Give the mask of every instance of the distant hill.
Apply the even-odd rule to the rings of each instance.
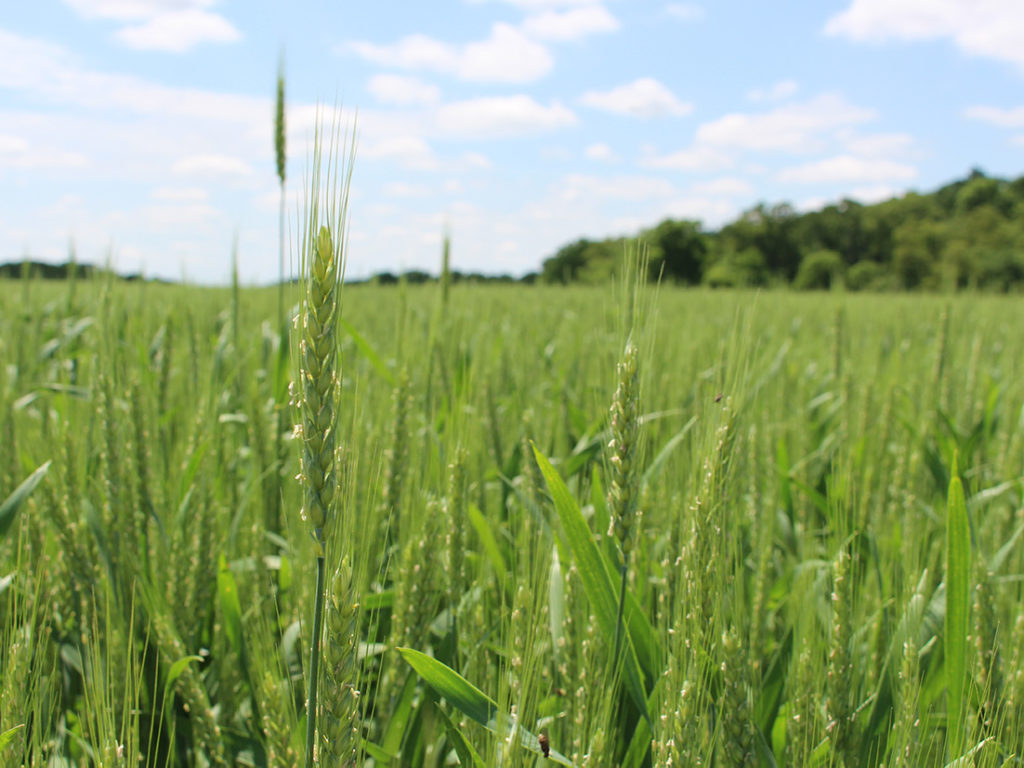
[[[102,277],[110,273],[107,269],[86,263],[68,262],[61,264],[54,264],[29,259],[19,261],[0,264],[0,279],[20,279],[25,278],[39,280],[65,280],[69,278],[73,270],[75,278],[86,279]],[[136,273],[124,275],[113,273],[114,278],[128,282],[143,280],[143,276]],[[144,278],[151,282],[168,282],[158,278]]]
[[[650,277],[689,285],[732,286],[788,285],[802,289],[826,289],[840,284],[851,290],[953,290],[969,288],[994,291],[1024,290],[1024,176],[1012,180],[990,177],[976,168],[965,178],[926,194],[913,192],[869,206],[847,199],[814,212],[798,213],[790,204],[759,204],[716,231],[705,231],[700,222],[669,219],[638,233],[648,250]],[[539,280],[550,283],[599,282],[619,273],[627,246],[636,236],[596,240],[581,239],[566,245],[544,262]]]
[[[0,264],[0,278],[15,279],[26,277],[34,279],[53,280],[66,280],[73,268],[77,277],[90,278],[103,271],[90,264],[75,264],[70,262],[62,264],[53,264],[31,260],[22,260],[22,261]]]

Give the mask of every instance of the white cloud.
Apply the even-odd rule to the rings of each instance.
[[[404,168],[415,170],[433,170],[439,167],[439,161],[430,145],[421,137],[413,135],[401,135],[380,139],[370,143],[360,145],[359,154],[365,157],[392,160]]]
[[[240,158],[222,154],[205,154],[184,157],[174,163],[172,170],[175,174],[186,175],[194,175],[210,177],[243,177],[252,174],[253,170],[250,165]]]
[[[541,39],[557,41],[575,40],[594,33],[613,32],[619,28],[619,22],[601,5],[594,4],[571,9],[563,12],[548,10],[529,17],[523,23],[524,32]]]
[[[29,93],[34,97],[69,105],[81,106],[99,110],[126,110],[137,114],[220,120],[241,123],[265,123],[271,103],[269,98],[260,99],[232,94],[158,85],[130,75],[111,74],[87,69],[66,50],[49,42],[21,37],[0,29],[0,50],[5,52],[0,58],[0,86]]]
[[[425,197],[431,194],[431,188],[422,184],[414,184],[406,182],[392,182],[384,185],[383,189],[385,196],[399,198],[420,198]]]
[[[989,123],[998,127],[1011,128],[1017,128],[1024,127],[1024,107],[1019,107],[1007,109],[985,106],[974,106],[965,110],[965,116],[971,119]]]
[[[29,145],[28,141],[20,137],[0,134],[0,156],[7,155],[7,156],[24,153],[29,149]]]
[[[776,82],[766,89],[756,89],[749,91],[747,95],[748,99],[754,102],[769,102],[780,101],[794,95],[798,89],[798,84],[793,80],[789,79]]]
[[[487,156],[479,152],[471,151],[466,151],[461,156],[461,162],[464,167],[471,170],[484,170],[492,168],[493,164]]]
[[[410,35],[391,45],[382,45],[361,41],[350,42],[346,47],[365,59],[381,65],[413,70],[428,70],[450,74],[462,80],[478,82],[529,82],[539,79],[549,72],[553,65],[553,60],[547,49],[515,27],[504,23],[495,23],[487,39],[462,45],[449,44],[424,35]]]
[[[909,181],[917,176],[917,169],[909,165],[886,160],[874,160],[848,155],[840,155],[782,170],[778,175],[779,180],[785,182],[810,183],[837,182],[874,182],[888,180],[896,180]]]
[[[350,42],[347,47],[366,60],[379,64],[408,69],[425,69],[451,73],[459,68],[459,53],[455,47],[424,35],[417,34],[408,36],[391,45],[383,45],[362,41]]]
[[[694,183],[689,190],[695,195],[729,197],[742,197],[754,195],[755,189],[749,182],[736,177],[721,177],[704,182]]]
[[[864,157],[875,158],[881,158],[897,156],[905,156],[913,152],[916,142],[915,138],[911,135],[906,133],[882,133],[863,136],[852,135],[844,138],[844,143],[846,148],[850,153]]]
[[[231,43],[241,39],[241,33],[226,19],[218,14],[195,9],[162,14],[137,25],[126,26],[115,32],[115,37],[127,46],[135,49],[182,53],[204,42]]]
[[[62,0],[68,6],[84,18],[101,18],[122,21],[130,21],[148,18],[164,13],[193,8],[207,8],[216,4],[216,0]]]
[[[366,89],[379,101],[383,103],[402,106],[415,105],[428,105],[435,104],[440,101],[440,89],[436,86],[423,82],[417,78],[395,75],[379,74],[371,78]]]
[[[685,21],[696,21],[701,19],[705,16],[705,12],[703,8],[695,3],[685,2],[668,3],[665,9],[667,13],[675,18]]]
[[[677,192],[672,183],[662,178],[643,176],[628,176],[606,177],[578,174],[571,174],[563,179],[560,197],[564,202],[573,202],[582,198],[633,201],[668,198]]]
[[[0,168],[15,168],[28,170],[39,169],[76,169],[88,167],[90,163],[86,156],[77,152],[65,151],[51,147],[36,146],[30,141],[19,136],[0,134]]]
[[[809,101],[781,106],[769,112],[758,114],[734,113],[701,125],[697,132],[697,143],[725,147],[750,150],[776,150],[794,153],[813,151],[821,148],[824,138],[838,129],[874,119],[876,112],[848,104],[838,95],[824,94]]]
[[[825,34],[844,37],[857,41],[883,41],[892,39],[910,41],[948,38],[961,50],[970,55],[1010,62],[1024,70],[1024,17],[1019,0],[853,0],[846,10],[832,17],[825,26]]]
[[[585,148],[585,156],[590,159],[597,160],[608,160],[613,159],[614,154],[610,146],[605,143],[594,143]]]
[[[666,216],[684,219],[701,221],[706,227],[717,227],[737,217],[739,210],[733,203],[723,199],[714,199],[702,196],[691,197],[687,196],[670,201],[667,205],[663,215],[652,219],[648,219],[648,224]]]
[[[896,188],[890,185],[882,184],[876,185],[855,187],[845,196],[864,204],[871,204],[881,202],[890,199],[899,195],[902,190]]]
[[[175,187],[161,186],[153,189],[150,193],[150,198],[157,201],[179,203],[197,203],[204,202],[209,199],[209,193],[206,189],[198,187]],[[273,203],[277,204],[276,196]]]
[[[208,223],[212,220],[220,217],[221,213],[214,207],[202,204],[182,204],[180,205],[154,205],[144,208],[142,212],[147,226],[156,229],[180,231],[184,228],[191,228]]]
[[[492,138],[531,135],[573,125],[577,122],[576,115],[557,101],[545,107],[525,94],[505,97],[481,98],[445,104],[438,108],[435,118],[437,131],[446,136],[472,138]]]
[[[205,10],[214,4],[213,0],[64,0],[81,17],[107,19],[123,23],[132,22],[114,32],[115,39],[135,49],[182,53],[203,42],[231,43],[242,39],[239,30],[222,15]]]
[[[618,114],[650,118],[669,115],[676,116],[685,115],[692,111],[692,105],[681,101],[666,87],[654,78],[645,77],[607,91],[588,91],[579,99],[584,105]]]
[[[513,6],[529,10],[555,9],[559,8],[585,6],[593,4],[595,0],[498,0]],[[469,0],[471,3],[478,4],[489,1],[487,0]]]
[[[705,145],[694,145],[688,148],[664,155],[649,154],[641,160],[641,164],[647,167],[651,167],[690,172],[713,171],[732,167],[735,163],[731,155],[719,149]]]

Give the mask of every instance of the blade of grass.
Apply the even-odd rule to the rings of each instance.
[[[578,569],[585,591],[609,646],[613,644],[618,625],[619,607],[617,591],[603,557],[580,510],[561,477],[542,453],[534,446],[534,453],[546,482]],[[638,711],[650,722],[650,715],[647,708],[645,685],[630,631],[631,622],[627,621],[623,649],[626,688]],[[636,611],[627,608],[627,619],[636,615]]]
[[[345,331],[353,340],[357,347],[366,357],[373,367],[393,388],[397,383],[395,376],[388,368],[374,348],[355,328],[352,324],[342,317],[338,317],[338,321],[339,327]]]
[[[485,768],[485,764],[480,756],[440,706],[435,704],[436,709],[443,723],[449,741],[453,746],[461,766],[473,766],[477,768]]]
[[[25,724],[19,724],[0,734],[0,752],[12,741],[19,730],[25,727]]]
[[[963,487],[957,468],[957,461],[954,456],[948,495],[946,529],[946,605],[944,638],[945,644],[945,672],[947,692],[947,730],[950,756],[961,756],[965,737],[964,706],[966,679],[967,636],[969,628],[969,591],[970,533]]]
[[[539,740],[536,736],[513,721],[506,713],[500,712],[495,702],[458,673],[446,665],[427,655],[410,648],[397,648],[403,657],[423,680],[437,693],[467,716],[501,738],[506,738],[513,729],[517,729],[517,739],[522,747],[537,754],[543,754]],[[553,762],[568,766],[574,765],[566,757],[555,750],[550,748],[547,758]]]
[[[48,471],[52,461],[48,461],[39,467],[14,490],[0,506],[0,540],[4,537],[12,525],[18,511],[30,494],[34,491]]]

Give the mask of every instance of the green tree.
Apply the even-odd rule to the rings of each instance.
[[[832,288],[841,281],[845,270],[845,266],[842,256],[836,251],[827,249],[815,251],[809,254],[801,261],[799,269],[793,284],[795,288],[802,290],[818,290]]]
[[[944,241],[943,225],[929,222],[908,222],[899,227],[894,234],[894,242],[892,268],[899,285],[904,289],[933,288],[937,287],[936,267],[940,261],[940,257]]]
[[[789,204],[777,204],[770,207],[762,203],[742,214],[741,218],[721,229],[721,235],[731,244],[724,251],[741,252],[752,246],[761,253],[766,268],[771,276],[791,282],[798,271],[801,255],[797,237],[797,215]]]
[[[748,287],[766,285],[768,276],[768,272],[763,255],[757,248],[752,246],[742,250],[726,253],[709,268],[705,275],[705,283],[712,287]]]
[[[567,284],[576,280],[578,274],[586,265],[585,254],[591,243],[588,239],[582,238],[574,242],[562,247],[556,254],[543,262],[541,276],[543,282]]]
[[[704,264],[708,251],[708,246],[699,222],[680,220],[667,219],[641,235],[650,245],[649,271],[652,278],[661,278],[691,285],[700,284],[703,274]]]

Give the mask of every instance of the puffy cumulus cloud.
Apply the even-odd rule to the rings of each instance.
[[[90,164],[89,158],[78,152],[62,150],[52,147],[38,146],[22,136],[0,134],[0,168],[16,168],[26,170],[57,169],[65,170],[87,168]]]
[[[440,90],[437,86],[426,83],[416,78],[397,75],[379,74],[371,78],[366,89],[381,103],[400,106],[419,105],[431,105],[440,102]]]
[[[585,156],[590,159],[606,161],[614,158],[614,152],[608,144],[601,142],[588,145],[584,151]]]
[[[619,28],[619,22],[603,5],[591,4],[563,11],[549,10],[527,17],[523,24],[523,30],[535,38],[557,41],[575,40],[596,33],[613,32]]]
[[[811,183],[902,181],[908,181],[917,177],[917,169],[911,165],[885,160],[872,159],[843,154],[785,169],[778,173],[778,179],[784,182]]]
[[[341,50],[350,50],[366,60],[385,66],[413,70],[427,70],[452,75],[462,80],[476,82],[504,82],[517,83],[534,81],[546,75],[553,66],[553,60],[547,48],[511,25],[504,23],[495,23],[487,39],[459,45],[443,42],[429,36],[418,34],[405,37],[395,43],[384,45],[363,41],[354,41],[342,46]]]
[[[195,9],[161,14],[138,25],[125,26],[115,33],[115,37],[127,46],[135,49],[182,53],[204,42],[230,43],[241,39],[241,33],[226,19],[218,14]]]
[[[766,88],[753,89],[747,93],[748,100],[755,102],[774,102],[784,100],[796,94],[798,90],[798,85],[795,80],[788,79],[777,82]]]
[[[440,163],[433,149],[421,136],[410,135],[397,135],[360,145],[358,154],[371,158],[392,160],[401,167],[412,170],[428,171],[437,169]]]
[[[537,10],[568,8],[593,5],[596,0],[497,0],[507,4],[530,11]],[[468,0],[474,4],[479,4],[491,1],[489,0]]]
[[[576,124],[577,119],[573,112],[556,101],[546,106],[525,95],[481,98],[443,104],[437,109],[435,117],[435,130],[444,136],[485,139],[514,137],[542,133]]]
[[[64,48],[45,41],[18,36],[0,29],[0,49],[5,52],[0,58],[0,86],[24,92],[61,105],[87,107],[98,110],[122,110],[141,115],[263,124],[270,108],[271,100],[196,89],[162,86],[132,75],[113,74],[89,69]]]
[[[607,177],[579,174],[571,174],[564,178],[560,195],[562,201],[571,202],[584,198],[611,200],[637,201],[668,198],[677,193],[675,186],[664,178],[634,175]]]
[[[180,187],[160,186],[151,190],[150,199],[161,202],[184,203],[200,203],[209,200],[209,193],[206,189],[199,187]],[[277,203],[276,196],[273,203]]]
[[[820,149],[826,138],[831,138],[837,131],[875,118],[875,111],[849,104],[838,95],[824,94],[808,101],[784,105],[770,111],[758,114],[732,113],[700,126],[697,132],[697,143],[705,145],[750,150],[768,150],[801,153]]]
[[[690,191],[695,195],[722,197],[745,197],[754,195],[755,189],[750,183],[743,179],[731,176],[727,176],[696,183],[690,186]]]
[[[64,4],[84,18],[93,18],[110,19],[118,21],[130,21],[148,18],[164,13],[193,8],[207,8],[213,6],[217,0],[63,0]]]
[[[694,145],[687,148],[666,154],[658,154],[648,151],[640,162],[642,166],[687,172],[705,172],[721,170],[732,167],[735,163],[734,157],[721,149],[706,145]]]
[[[988,123],[1002,128],[1019,128],[1024,127],[1024,107],[1019,107],[1006,109],[997,107],[985,106],[974,106],[965,110],[965,116],[970,119]]]
[[[914,153],[917,142],[912,135],[905,133],[878,133],[880,134],[858,135],[853,134],[843,137],[843,143],[849,152],[866,158],[890,158],[896,156],[906,156]]]
[[[422,184],[415,184],[407,182],[399,181],[397,182],[390,182],[383,185],[383,192],[386,197],[397,198],[421,198],[429,196],[433,190],[430,186]]]
[[[866,205],[877,203],[899,196],[902,190],[890,185],[884,184],[875,184],[877,185],[859,186],[851,189],[847,197]]]
[[[682,3],[677,2],[668,4],[665,9],[667,14],[677,19],[684,21],[696,21],[705,17],[705,11],[701,6],[695,3],[686,2]]]
[[[739,210],[734,203],[726,199],[709,197],[702,195],[687,195],[669,201],[659,218],[648,219],[648,223],[668,217],[679,219],[695,220],[701,222],[703,226],[714,228],[722,225],[738,216]]]
[[[141,212],[147,227],[154,230],[171,231],[186,231],[209,224],[214,220],[222,218],[222,213],[218,209],[206,204],[155,204],[143,208]]]
[[[249,176],[253,173],[252,167],[246,162],[238,157],[222,154],[204,154],[187,156],[180,159],[172,165],[172,172],[179,175],[186,175],[223,178],[237,178]]]
[[[865,41],[950,39],[961,51],[971,55],[1014,63],[1024,74],[1024,17],[1019,0],[853,0],[845,10],[834,16],[826,23],[825,33],[858,41]]]
[[[82,17],[107,19],[127,24],[114,32],[115,39],[134,49],[181,53],[205,42],[227,43],[239,41],[242,36],[239,30],[222,15],[206,10],[215,4],[212,0],[64,0],[66,4]]]
[[[645,77],[607,91],[587,91],[579,101],[586,106],[618,114],[649,118],[665,116],[682,116],[692,111],[692,105],[680,100],[665,86],[653,78]]]

